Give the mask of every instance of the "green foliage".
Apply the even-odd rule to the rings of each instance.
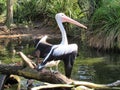
[[[3,47],[1,45],[0,48],[0,60],[6,59],[5,58],[8,54],[7,50]]]
[[[42,12],[44,10],[45,6],[43,2],[45,1],[41,0],[21,0],[17,2],[16,1],[14,8],[14,21],[21,23],[26,22],[27,22],[37,19],[38,15],[40,15],[40,13],[41,13],[45,14]],[[42,20],[42,17],[41,18]]]
[[[89,20],[97,8],[99,8],[102,4],[102,0],[78,0],[78,4],[80,8],[81,9],[83,14],[85,15],[87,20]]]
[[[5,0],[0,0],[0,15],[4,13],[3,12],[5,11]]]
[[[50,21],[54,21],[55,19],[54,18],[56,13],[60,13],[60,12],[64,13],[68,16],[75,19],[79,19],[83,17],[84,15],[85,14],[81,14],[81,11],[77,2],[77,0],[49,0],[46,4],[46,8],[45,12],[48,18],[53,19]],[[65,26],[66,30],[70,31],[70,30],[74,27],[66,23],[64,26]],[[70,33],[69,34],[70,36]]]
[[[6,7],[6,0],[0,0],[0,22],[3,22],[5,19]]]
[[[77,3],[77,0],[72,1],[74,0],[19,0],[21,1],[17,1],[14,7],[14,20],[17,22],[23,22],[28,21],[26,22],[37,20],[39,20],[37,19],[42,20],[48,18],[52,19],[54,18],[56,13],[61,12],[63,12],[71,17],[75,18],[76,19],[81,18],[79,17],[84,16],[79,13],[81,12]]]
[[[114,48],[120,48],[120,1],[118,0],[103,0],[103,3],[100,8],[97,9],[94,14],[91,20],[91,31],[89,37],[89,42],[90,46],[96,47],[99,48],[103,48],[107,49]]]
[[[49,13],[47,14],[49,17],[53,17],[54,19],[55,14],[61,12],[63,12],[70,16],[75,17],[73,18],[78,18],[80,11],[79,7],[78,6],[77,1],[73,0],[75,1],[71,0],[49,0],[46,5],[46,13]]]

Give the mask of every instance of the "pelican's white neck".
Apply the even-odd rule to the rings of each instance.
[[[66,44],[67,46],[68,42],[66,32],[63,25],[61,20],[58,18],[56,18],[57,23],[60,29],[62,36],[62,40],[60,44],[64,44],[65,45]]]
[[[62,23],[63,22],[67,22],[77,25],[86,29],[88,28],[82,24],[81,24],[78,22],[68,17],[63,13],[59,13],[57,14],[56,14],[55,18],[60,29],[62,36],[62,40],[60,44],[64,44],[65,45],[66,44],[67,46],[68,42],[66,32]]]

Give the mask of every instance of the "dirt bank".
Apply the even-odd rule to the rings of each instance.
[[[27,26],[21,26],[23,25],[17,26],[14,25],[10,28],[12,29],[7,29],[7,27],[5,25],[1,24],[0,25],[0,38],[10,38],[25,37],[36,37],[40,38],[45,35],[47,35],[51,38],[58,37],[56,38],[60,38],[60,33],[59,29],[55,28],[50,27],[52,26],[45,25],[41,25],[41,24],[34,26],[29,26],[25,25]]]

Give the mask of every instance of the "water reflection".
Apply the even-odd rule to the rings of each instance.
[[[85,81],[93,81],[94,79],[94,70],[92,66],[84,65],[80,65],[79,68],[78,72],[79,78],[79,80],[83,80],[82,81],[84,80]]]
[[[108,83],[113,82],[117,80],[120,80],[120,65],[114,64],[115,63],[110,63],[110,60],[109,62],[107,61],[99,63],[98,63],[94,65],[95,70],[96,70],[95,76],[96,78],[96,82],[103,83]]]

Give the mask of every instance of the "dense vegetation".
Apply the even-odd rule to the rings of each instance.
[[[4,15],[2,14],[5,14],[5,8],[6,10],[5,5],[6,7],[5,3],[5,0],[0,0],[0,21],[4,20],[2,19]]]
[[[19,23],[28,24],[36,22],[41,22],[41,21],[46,23],[50,22],[55,23],[54,18],[55,14],[59,12],[63,12],[69,16],[75,19],[76,19],[82,23],[84,23],[88,26],[88,30],[86,34],[86,32],[81,32],[81,30],[71,30],[74,34],[75,35],[80,35],[80,38],[82,35],[82,40],[88,43],[90,46],[98,48],[108,49],[112,49],[116,48],[119,49],[120,47],[120,36],[119,31],[120,23],[119,19],[120,15],[120,5],[119,7],[120,1],[118,0],[76,0],[14,0],[14,7],[13,11],[14,15],[14,23],[19,24]],[[6,0],[0,0],[0,18],[6,15]],[[74,27],[68,24],[65,24],[67,29],[68,30],[72,29],[76,29],[76,27]],[[85,34],[87,35],[87,39],[85,39]]]
[[[89,44],[94,47],[101,48],[109,49],[112,48],[110,49],[115,48],[120,48],[120,1],[118,0],[102,0],[101,6],[98,8],[97,9],[94,13],[90,20],[90,28],[91,32],[90,30],[89,40]]]

